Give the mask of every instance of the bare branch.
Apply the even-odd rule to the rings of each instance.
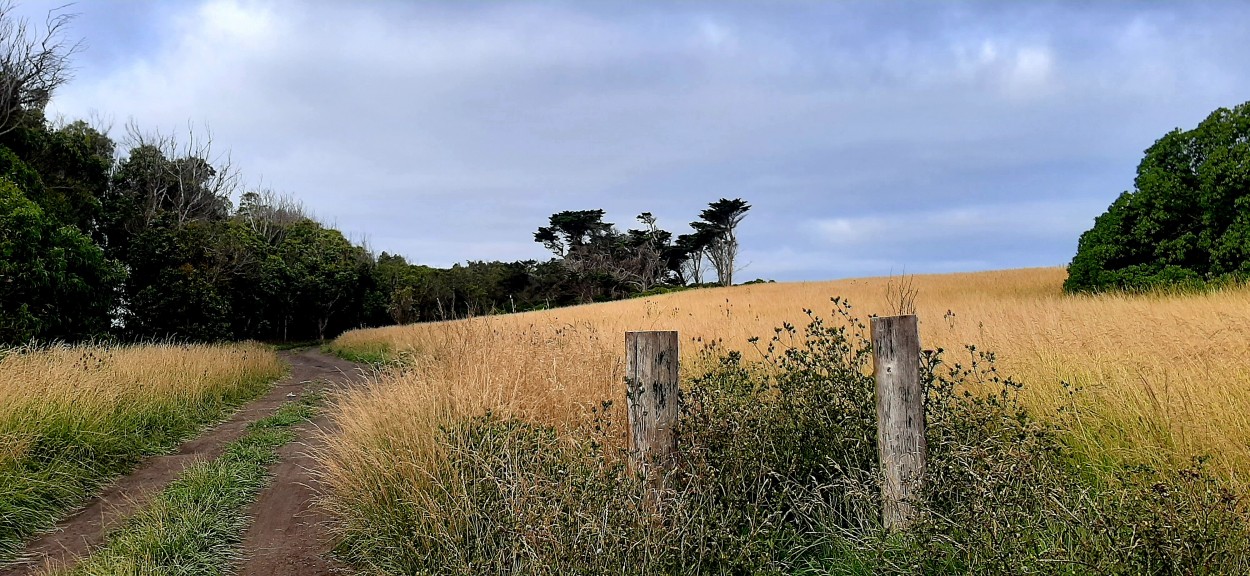
[[[180,143],[175,135],[140,130],[132,119],[126,126],[126,142],[131,151],[128,162],[135,163],[143,176],[139,183],[144,199],[144,226],[150,226],[157,217],[165,214],[172,215],[176,225],[181,226],[196,220],[224,218],[229,211],[230,198],[238,187],[239,174],[228,153],[214,154],[212,133],[208,129],[199,134],[189,122],[185,141]]]
[[[23,113],[29,110],[43,110],[55,90],[72,78],[71,59],[82,47],[81,41],[70,43],[65,39],[65,35],[76,14],[63,12],[64,6],[49,11],[42,30],[32,28],[28,20],[15,15],[13,1],[0,2],[0,136],[16,128]]]
[[[243,193],[236,216],[258,235],[271,245],[280,244],[290,226],[298,222],[313,219],[303,204],[293,196],[277,193],[268,187]]]

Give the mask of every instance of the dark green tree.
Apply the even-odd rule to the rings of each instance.
[[[161,226],[145,230],[135,238],[127,263],[130,273],[125,292],[123,322],[126,333],[134,337],[174,337],[207,341],[230,339],[233,335],[232,324],[233,309],[231,294],[230,270],[234,265],[224,253],[231,240],[229,228],[225,222],[199,221],[179,227]]]
[[[1250,278],[1250,168],[1250,101],[1232,109],[1218,109],[1192,130],[1169,132],[1148,148],[1137,170],[1134,190],[1122,193],[1081,237],[1064,286],[1066,291],[1093,291],[1111,289],[1144,289],[1160,285],[1199,284],[1220,278]]]
[[[61,224],[49,217],[39,205],[25,197],[15,184],[5,178],[0,178],[0,303],[0,343],[16,344],[35,339],[59,339],[74,340],[106,333],[110,324],[110,314],[115,304],[116,287],[123,275],[122,267],[105,257],[103,251],[75,227]]]
[[[668,260],[673,256],[672,247],[672,234],[658,227],[656,217],[649,212],[644,212],[635,218],[646,227],[640,230],[630,228],[622,238],[623,249],[618,262],[618,274],[622,282],[639,291],[647,291],[659,284],[670,282],[670,264]]]
[[[101,199],[107,192],[114,148],[113,141],[81,120],[59,127],[49,127],[41,111],[26,112],[21,124],[0,138],[7,149],[0,160],[0,173],[8,174],[28,198],[40,205],[47,215],[59,222],[77,227],[80,231],[98,240],[98,220],[101,214]],[[17,158],[25,165],[19,169],[12,163]]]
[[[216,167],[205,158],[211,158],[211,143],[190,136],[187,145],[179,145],[172,136],[143,135],[131,126],[132,148],[113,172],[110,184],[101,201],[100,231],[107,253],[123,262],[130,273],[124,288],[121,319],[124,332],[137,337],[178,337],[199,340],[229,339],[259,329],[259,324],[241,315],[263,307],[248,285],[257,281],[265,249],[254,233],[228,219],[235,176],[228,162]]]
[[[133,239],[143,232],[155,227],[180,227],[196,221],[223,221],[230,215],[230,196],[235,190],[237,175],[227,158],[219,166],[212,163],[211,141],[197,140],[194,134],[188,136],[188,144],[179,144],[173,136],[141,134],[132,126],[130,139],[135,143],[114,171],[108,192],[102,200],[102,230],[106,245],[111,254],[125,261]]]
[[[541,243],[555,255],[567,274],[566,286],[575,291],[580,302],[591,302],[605,297],[613,291],[614,252],[619,247],[621,240],[612,223],[603,221],[605,211],[601,209],[589,210],[563,211],[550,216],[548,226],[540,227],[534,235],[535,241]]]
[[[420,317],[418,298],[414,287],[416,275],[412,266],[400,255],[393,255],[383,252],[377,258],[373,269],[374,283],[382,301],[382,305],[393,323],[402,325],[417,321]]]
[[[602,221],[606,211],[600,209],[594,210],[564,211],[552,215],[549,219],[549,225],[538,229],[534,236],[535,241],[541,243],[559,257],[566,257],[570,252],[583,248],[612,233],[612,224]]]
[[[699,285],[703,283],[703,276],[707,259],[707,251],[715,239],[715,234],[712,230],[697,226],[696,230],[690,234],[679,235],[669,251],[667,260],[670,270],[677,274],[681,283]]]
[[[291,226],[276,251],[276,260],[270,257],[271,266],[277,267],[268,273],[275,278],[277,288],[289,296],[290,313],[294,315],[286,324],[305,317],[313,323],[316,337],[324,340],[333,327],[351,323],[359,314],[365,292],[362,282],[371,274],[372,259],[364,249],[353,245],[337,230],[323,227],[313,220],[304,220]]]

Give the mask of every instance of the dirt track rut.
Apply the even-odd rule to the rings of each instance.
[[[331,426],[329,418],[324,414],[296,428],[297,440],[278,449],[280,460],[272,469],[273,479],[252,505],[250,513],[254,520],[245,535],[244,544],[245,560],[238,573],[245,576],[323,576],[342,572],[342,567],[330,559],[331,537],[326,528],[326,516],[314,504],[317,493],[316,486],[319,463],[309,455],[310,450],[317,448],[320,437],[316,431]],[[339,372],[345,376],[361,373],[358,365],[318,353],[304,359],[319,370]],[[349,385],[354,378],[341,377],[331,381],[336,385]]]
[[[48,568],[69,566],[103,542],[105,534],[150,500],[188,466],[220,456],[226,444],[242,436],[249,423],[268,415],[289,399],[288,394],[301,394],[345,385],[362,380],[361,366],[312,350],[281,353],[291,366],[291,373],[280,381],[263,397],[242,407],[227,421],[182,444],[175,453],[149,458],[130,474],[115,481],[85,507],[61,522],[55,529],[29,542],[19,561],[0,569],[0,576],[34,575]],[[306,454],[318,426],[328,425],[324,416],[296,428],[297,440],[279,449],[280,462],[271,469],[275,476],[250,510],[255,522],[245,535],[245,561],[238,574],[272,575],[293,574],[316,576],[336,573],[337,567],[328,557],[330,541],[324,525],[324,518],[314,507],[316,462]]]

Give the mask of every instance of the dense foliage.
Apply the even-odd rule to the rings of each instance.
[[[0,300],[6,304],[0,319],[0,342],[22,342],[38,336],[48,338],[69,338],[84,334],[100,333],[107,329],[113,297],[113,285],[122,275],[116,262],[106,259],[102,250],[75,227],[59,224],[37,204],[31,201],[9,180],[0,179]]]
[[[58,127],[47,122],[40,110],[30,110],[0,141],[0,291],[5,305],[0,311],[0,343],[16,344],[34,340],[77,340],[110,335],[132,338],[176,336],[195,340],[312,338],[359,324],[364,316],[363,295],[370,289],[372,257],[337,232],[303,216],[274,222],[263,236],[253,224],[260,195],[245,196],[245,205],[253,213],[232,210],[230,175],[195,153],[200,150],[155,145],[140,138],[126,156],[115,162],[111,138],[80,122]]]
[[[1067,291],[1092,291],[1110,289],[1144,289],[1162,285],[1200,285],[1212,281],[1250,278],[1250,101],[1230,109],[1219,108],[1191,131],[1172,130],[1148,148],[1137,170],[1135,190],[1123,192],[1081,237],[1064,286]]]

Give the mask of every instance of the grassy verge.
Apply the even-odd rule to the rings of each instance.
[[[300,350],[319,346],[321,342],[317,340],[310,340],[308,341],[286,342],[269,342],[268,344],[273,347],[274,350],[281,351]]]
[[[323,351],[348,361],[369,365],[375,368],[379,368],[399,362],[401,358],[388,343],[363,341],[357,342],[344,342],[337,340],[321,346]]]
[[[14,350],[0,357],[0,561],[11,558],[29,537],[54,525],[66,511],[78,506],[108,480],[130,470],[146,456],[167,451],[212,422],[219,421],[238,406],[263,394],[284,369],[276,354],[259,344],[239,344],[226,346],[153,344],[136,346],[75,346]]]
[[[128,520],[124,526],[109,536],[106,544],[66,574],[86,576],[155,575],[201,575],[226,574],[239,558],[243,532],[248,524],[247,508],[267,483],[267,467],[278,459],[276,449],[296,438],[290,427],[313,417],[320,400],[320,396],[306,396],[299,401],[286,404],[272,415],[249,425],[249,434],[229,445],[222,457],[189,468],[147,507]]]

